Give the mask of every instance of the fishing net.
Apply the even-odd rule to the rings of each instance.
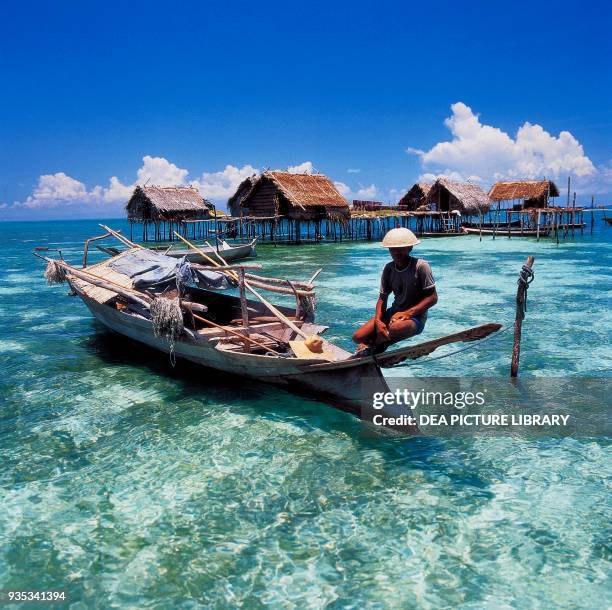
[[[313,322],[315,318],[316,306],[316,296],[314,292],[309,296],[299,296],[300,304],[300,309],[301,315],[304,321],[309,322]]]
[[[176,340],[183,333],[184,327],[183,316],[178,297],[171,299],[163,297],[157,297],[152,302],[150,306],[151,317],[155,336],[167,339],[170,344],[170,353],[171,361],[174,367],[175,361],[174,351]]]
[[[64,268],[59,265],[54,261],[49,261],[44,273],[44,277],[46,278],[48,285],[59,284],[63,284],[66,280],[66,272]]]

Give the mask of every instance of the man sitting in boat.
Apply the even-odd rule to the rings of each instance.
[[[405,228],[397,228],[389,231],[382,240],[382,246],[388,248],[392,259],[384,268],[381,280],[380,292],[374,316],[353,334],[353,339],[359,346],[353,357],[359,357],[383,352],[389,346],[402,340],[419,334],[423,331],[427,317],[427,310],[436,304],[438,300],[434,280],[430,266],[425,260],[409,256],[414,246],[421,243],[412,232]],[[387,309],[387,300],[392,291],[394,298],[393,305]]]

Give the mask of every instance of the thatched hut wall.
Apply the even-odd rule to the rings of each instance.
[[[430,183],[420,182],[422,183],[415,183],[401,199],[398,204],[399,205],[408,210],[413,211],[426,204],[427,198],[432,186]]]
[[[176,222],[209,218],[211,214],[211,204],[205,201],[194,188],[186,187],[137,186],[126,206],[127,215],[130,222],[151,222],[156,223],[169,221]]]
[[[248,209],[242,205],[243,200],[250,191],[257,180],[257,175],[254,175],[247,178],[241,182],[233,196],[228,199],[228,208],[230,215],[235,217],[246,216],[248,215]]]
[[[494,184],[489,193],[490,199],[495,202],[521,200],[525,208],[544,208],[548,206],[549,197],[558,197],[560,193],[555,183],[548,180],[542,180],[540,181],[508,181],[498,182]]]
[[[350,214],[348,202],[343,198],[329,179],[321,174],[298,174],[276,171],[268,171],[255,178],[246,179],[239,187],[237,191],[227,203],[233,216],[241,216],[263,217],[282,216],[295,220],[316,220],[326,218],[348,218]]]
[[[476,184],[454,182],[442,177],[435,182],[429,192],[426,200],[427,204],[442,212],[458,211],[463,215],[469,216],[483,214],[489,211],[491,202],[487,194]]]

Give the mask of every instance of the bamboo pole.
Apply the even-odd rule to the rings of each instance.
[[[99,236],[87,239],[85,242],[83,254],[82,266],[84,269],[87,265],[88,253],[89,249],[89,245],[92,241],[96,241],[104,239],[112,234],[107,232],[105,235]]]
[[[247,341],[267,351],[270,351],[278,355],[280,355],[278,351],[259,342],[251,337],[244,335],[225,326],[220,325],[205,318],[196,314],[193,314],[194,318],[212,327],[217,328],[235,336],[239,338],[243,341]]]
[[[35,254],[40,258],[48,262],[54,263],[64,269],[69,273],[77,278],[96,286],[110,291],[121,296],[126,299],[136,303],[147,309],[149,308],[150,304],[146,299],[135,295],[132,291],[109,280],[105,280],[83,270],[79,270],[60,260],[55,260]]]
[[[270,303],[263,297],[245,280],[244,284],[246,288],[264,304],[270,311],[274,315],[281,321],[304,339],[308,339],[310,337],[305,333],[279,311],[275,306]],[[218,267],[223,270],[223,267],[205,254],[202,250],[198,248],[179,234],[175,232],[175,235],[197,252],[199,253]],[[239,279],[235,273],[226,271],[226,273],[231,273],[235,280]]]
[[[116,231],[103,224],[99,224],[99,226],[107,231],[116,238],[123,243],[128,246],[136,248],[143,249],[143,247],[131,241]]]
[[[215,248],[207,241],[203,242],[209,247],[211,248],[213,252],[222,263],[224,266],[228,266],[228,263],[222,258],[221,257],[218,252],[218,248],[219,247]]]
[[[249,336],[249,328],[248,309],[245,288],[245,272],[243,268],[238,271],[239,279],[239,287],[241,308],[242,320],[245,335]],[[250,348],[248,343],[245,343],[245,350],[250,353]]]
[[[520,354],[520,347],[522,328],[522,322],[525,316],[525,312],[526,296],[528,284],[527,279],[521,270],[516,299],[516,309],[514,329],[514,337],[511,367],[511,377],[516,378],[518,373]],[[534,256],[529,256],[524,266],[531,272],[534,261]]]
[[[136,296],[124,288],[110,281],[103,280],[81,270],[78,270],[67,264],[60,261],[54,260],[38,255],[41,258],[49,262],[53,262],[68,270],[69,273],[82,280],[115,293],[141,306],[146,309],[150,309],[150,302]],[[227,327],[215,323],[192,312],[193,317],[211,326],[222,330],[238,337],[242,340],[248,341],[267,351],[271,351],[278,355],[280,353],[247,336],[237,332]],[[183,302],[189,306],[190,302]]]

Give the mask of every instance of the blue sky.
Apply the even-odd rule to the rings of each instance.
[[[116,215],[131,185],[144,177],[156,182],[179,180],[198,183],[203,194],[221,202],[242,176],[263,168],[312,167],[329,175],[347,196],[391,201],[416,179],[445,173],[489,185],[497,177],[554,177],[563,185],[571,173],[580,198],[608,200],[612,191],[610,93],[610,9],[607,3],[460,3],[354,2],[265,3],[17,2],[4,6],[0,35],[0,68],[4,92],[0,98],[0,219]]]

